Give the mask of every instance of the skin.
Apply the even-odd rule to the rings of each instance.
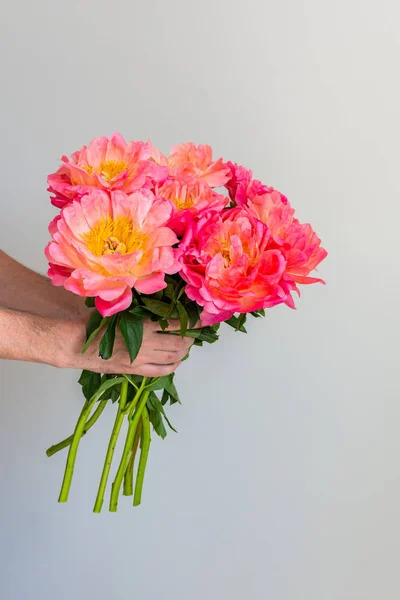
[[[0,358],[41,363],[61,368],[85,369],[101,373],[120,373],[135,374],[150,377],[157,377],[170,374],[176,370],[192,345],[193,340],[176,336],[161,335],[157,324],[145,319],[143,342],[137,358],[132,364],[121,336],[117,334],[112,359],[105,361],[98,356],[98,346],[95,341],[83,356],[82,349],[85,339],[86,324],[91,311],[84,305],[83,300],[60,287],[54,287],[48,279],[31,271],[0,250]],[[170,330],[179,329],[179,322],[170,320]]]

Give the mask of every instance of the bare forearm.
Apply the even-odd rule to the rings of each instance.
[[[0,250],[0,306],[7,308],[31,313],[52,318],[71,319],[84,315],[86,310],[83,299],[68,292],[63,288],[53,286],[48,278],[40,275],[25,267]]]
[[[143,342],[137,358],[131,363],[122,336],[117,334],[111,360],[102,360],[99,356],[98,343],[92,344],[84,355],[82,352],[86,329],[84,321],[63,321],[12,310],[0,308],[0,359],[15,360],[42,363],[62,368],[84,369],[99,373],[130,373],[151,377],[160,377],[174,372],[188,352],[193,340],[179,338],[175,336],[160,335],[158,325],[148,320],[144,320]],[[179,322],[171,321],[170,326],[172,331],[179,327]]]
[[[143,339],[140,351],[135,361],[131,364],[124,340],[119,333],[116,337],[112,359],[107,361],[102,360],[99,356],[98,342],[91,345],[88,351],[83,355],[82,350],[86,336],[86,324],[90,310],[86,308],[81,298],[76,297],[61,288],[54,288],[49,280],[27,269],[0,251],[0,359],[6,359],[42,363],[63,368],[85,369],[100,373],[131,373],[151,377],[160,377],[174,372],[188,352],[192,341],[174,336],[160,335],[158,325],[148,320],[144,321]],[[171,332],[180,327],[180,323],[170,321]]]
[[[17,360],[50,364],[56,366],[57,361],[54,356],[54,342],[57,338],[56,330],[57,326],[57,322],[50,319],[36,315],[10,310],[0,308],[0,359]]]

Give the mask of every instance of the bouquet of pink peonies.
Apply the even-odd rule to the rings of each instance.
[[[125,142],[120,134],[95,139],[69,158],[63,156],[60,168],[47,178],[52,204],[62,210],[49,225],[52,241],[45,247],[52,283],[85,298],[92,310],[83,353],[95,339],[99,338],[99,354],[105,361],[112,356],[116,332],[120,331],[132,363],[136,358],[142,343],[144,318],[159,323],[161,334],[192,337],[195,345],[217,341],[219,324],[223,322],[244,333],[247,315],[264,316],[265,310],[282,303],[294,308],[293,293],[299,293],[298,285],[322,281],[309,275],[327,255],[311,226],[298,222],[286,196],[252,178],[252,172],[233,163],[213,160],[210,146],[188,143],[175,146],[167,158],[149,142]],[[123,423],[127,423],[126,439],[111,488],[109,511],[116,511],[121,490],[139,506],[150,443],[151,426],[162,439],[167,435],[165,423],[172,428],[166,414],[167,405],[180,402],[173,376],[149,377],[83,371],[79,381],[86,400],[72,435],[47,451],[49,456],[68,446],[69,450],[59,502],[67,502],[80,440],[98,419],[108,402],[116,403],[117,408],[94,508],[95,513],[101,511],[116,445]],[[170,319],[180,319],[180,329],[166,332]],[[135,469],[135,457],[140,447],[140,456]],[[218,193],[215,189],[223,187],[228,193]]]

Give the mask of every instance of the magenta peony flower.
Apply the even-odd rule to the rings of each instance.
[[[72,200],[77,199],[89,192],[93,188],[99,188],[109,190],[121,189],[127,193],[149,186],[149,181],[160,182],[167,177],[168,169],[148,160],[150,156],[152,147],[150,142],[134,142],[126,143],[121,134],[113,134],[111,138],[103,137],[93,139],[87,147],[83,146],[81,150],[73,153],[70,160],[66,156],[62,157],[63,165],[54,173],[48,176],[49,192],[53,193],[52,202],[57,207],[62,208]]]
[[[187,283],[186,290],[188,297],[204,307],[202,318],[203,324],[211,324],[227,320],[236,312],[246,313],[273,306],[286,301],[293,287],[283,279],[287,260],[278,248],[269,248],[270,234],[267,226],[244,209],[227,209],[223,214],[204,213],[188,224],[185,236],[180,244],[180,256],[182,263],[181,275]]]
[[[278,191],[272,188],[267,188],[267,191],[260,195],[255,195],[242,207],[247,209],[250,213],[267,225],[273,239],[278,245],[284,244],[287,233],[293,222],[294,209],[292,209],[287,199]]]
[[[170,178],[161,186],[157,188],[156,195],[170,201],[173,207],[171,219],[169,225],[179,236],[183,235],[188,222],[192,220],[195,215],[206,209],[211,209],[220,212],[224,209],[229,201],[228,198],[213,191],[211,187],[206,184],[197,182],[191,183],[186,181],[186,179]]]
[[[230,177],[225,186],[228,190],[231,200],[238,205],[245,205],[249,199],[251,199],[260,194],[264,194],[273,189],[265,185],[260,181],[252,179],[252,171],[247,169],[244,167],[231,162],[226,163],[230,171]]]
[[[49,229],[53,239],[45,249],[50,265],[48,274],[54,285],[61,285],[78,295],[96,297],[96,307],[103,316],[109,316],[130,307],[132,299],[131,287],[145,294],[154,293],[166,287],[164,279],[166,273],[171,274],[180,270],[173,247],[178,241],[174,232],[166,226],[171,216],[171,204],[155,198],[150,191],[146,190],[128,195],[121,191],[108,193],[102,190],[93,190],[79,200],[70,202],[51,223]]]
[[[315,269],[326,257],[328,253],[325,249],[321,247],[321,241],[309,223],[302,224],[295,218],[293,223],[288,230],[286,239],[283,245],[282,251],[286,258],[287,264],[285,272],[293,281],[300,284],[325,283],[321,278],[309,277],[309,273]]]
[[[246,210],[266,224],[271,234],[271,239],[285,256],[287,262],[285,273],[294,282],[304,284],[320,282],[325,283],[320,279],[307,276],[314,270],[327,255],[326,250],[321,247],[321,241],[313,230],[310,224],[301,224],[294,216],[294,212],[285,196],[270,187],[268,192],[262,195],[254,196],[252,200],[248,200]]]

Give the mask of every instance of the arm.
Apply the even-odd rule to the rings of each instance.
[[[25,267],[0,250],[0,306],[10,309],[29,312],[41,316],[60,319],[75,319],[83,316],[89,312],[82,298],[78,297],[62,288],[53,286],[49,279],[38,274]]]
[[[143,343],[137,359],[131,364],[127,350],[121,336],[117,335],[112,358],[106,362],[98,356],[98,344],[93,343],[83,356],[82,349],[85,341],[86,325],[89,310],[84,304],[83,299],[51,284],[50,280],[31,271],[0,251],[0,359],[17,360],[42,363],[61,368],[85,369],[101,373],[128,373],[151,377],[157,377],[174,372],[188,351],[193,341],[188,338],[182,339],[175,336],[159,335],[158,325],[146,320],[144,324]],[[170,329],[179,329],[181,323],[170,321]]]
[[[119,334],[117,335],[112,358],[106,361],[98,357],[98,344],[93,343],[83,356],[82,349],[85,339],[85,321],[63,321],[17,311],[0,308],[0,359],[17,360],[42,363],[61,368],[85,369],[101,373],[128,373],[151,377],[167,375],[175,371],[193,343],[189,338],[183,339],[177,336],[159,335],[158,324],[145,320],[142,347],[136,360],[131,364],[124,342]],[[170,329],[179,329],[179,323],[170,321]]]

